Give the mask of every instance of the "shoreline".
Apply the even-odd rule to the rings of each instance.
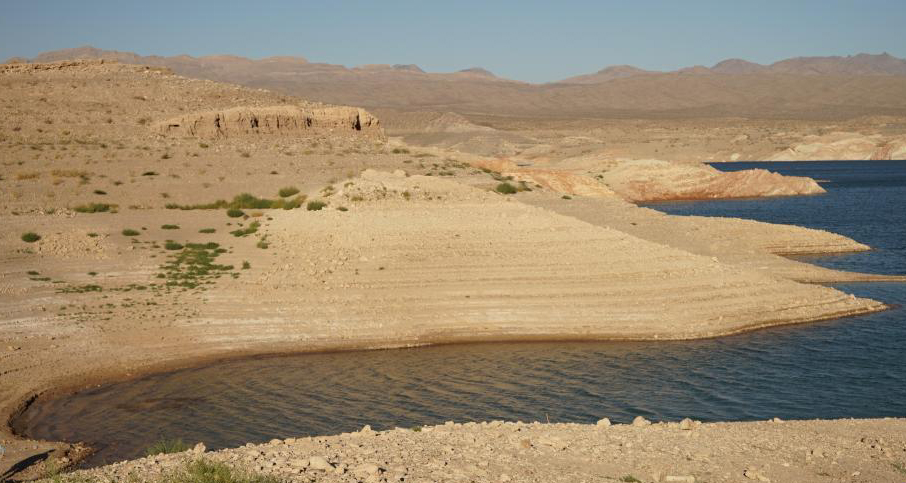
[[[556,334],[455,337],[441,337],[418,341],[403,341],[383,343],[325,343],[319,346],[297,347],[273,350],[266,349],[190,356],[183,359],[165,360],[126,370],[107,369],[94,371],[78,377],[77,381],[61,382],[50,382],[47,388],[36,390],[2,412],[4,425],[0,430],[0,435],[9,435],[24,443],[38,441],[16,431],[16,420],[24,415],[32,405],[46,400],[66,397],[92,387],[125,382],[151,376],[192,370],[227,362],[246,360],[304,356],[314,354],[341,353],[380,350],[405,350],[439,346],[508,343],[526,344],[556,342],[581,343],[677,343],[740,336],[753,332],[823,322],[837,321],[893,309],[890,305],[884,304],[877,309],[859,312],[838,314],[817,318],[792,321],[787,320],[739,328],[719,333],[678,338],[608,337],[597,337],[592,334]],[[83,443],[63,441],[50,443],[74,447]],[[59,376],[60,380],[71,379],[75,376]],[[77,465],[79,461],[73,460],[71,465]]]
[[[618,481],[693,483],[701,481],[819,482],[840,481],[899,483],[906,469],[906,418],[811,420],[782,420],[704,423],[687,419],[677,422],[651,422],[639,417],[629,424],[613,424],[605,418],[595,424],[485,421],[438,424],[374,431],[367,425],[360,430],[325,436],[289,438],[208,452],[202,443],[182,453],[149,456],[76,472],[76,477],[101,482],[115,482],[131,476],[150,481],[180,471],[193,462],[202,460],[244,473],[272,476],[287,482],[366,481],[520,481],[569,482],[603,478]],[[488,447],[495,448],[493,458],[489,457]]]

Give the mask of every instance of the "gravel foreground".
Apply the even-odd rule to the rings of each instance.
[[[273,476],[283,482],[600,482],[609,481],[636,482],[906,482],[906,419],[807,421],[769,421],[734,423],[702,423],[686,419],[681,422],[652,423],[638,417],[632,424],[613,424],[604,418],[595,425],[506,422],[458,423],[374,432],[367,426],[360,431],[332,436],[274,440],[268,443],[206,453],[202,443],[189,452],[148,457],[66,475],[65,480],[107,482],[160,480],[192,460],[201,458],[222,463],[241,471]]]

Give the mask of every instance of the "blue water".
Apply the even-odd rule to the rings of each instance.
[[[496,419],[588,423],[605,416],[626,423],[639,414],[659,421],[690,417],[705,421],[899,416],[906,418],[906,315],[901,307],[882,313],[805,325],[769,329],[731,337],[686,342],[481,344],[386,351],[305,355],[243,360],[153,376],[92,389],[65,398],[39,402],[13,424],[17,430],[35,438],[88,442],[100,449],[91,464],[140,455],[143,448],[160,438],[179,438],[216,448],[284,437],[339,433],[369,424],[376,429],[460,421]],[[881,273],[906,274],[906,163],[886,162],[832,163],[740,163],[717,166],[722,169],[758,167],[825,180],[826,195],[765,200],[663,203],[650,206],[673,214],[742,217],[777,223],[790,223],[839,232],[877,248],[866,254],[816,258],[812,261],[835,268]],[[842,290],[894,304],[906,304],[906,284],[892,283],[840,284]]]

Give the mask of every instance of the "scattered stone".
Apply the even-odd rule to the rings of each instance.
[[[637,416],[633,421],[632,424],[633,426],[640,427],[647,426],[651,424],[652,423],[645,418],[641,416]]]
[[[596,424],[597,427],[601,427],[603,428],[610,427],[612,423],[611,422],[608,418],[603,418],[599,420],[598,420]]]
[[[679,428],[682,430],[691,430],[693,429],[695,425],[693,421],[692,420],[688,418],[684,418],[679,424]]]

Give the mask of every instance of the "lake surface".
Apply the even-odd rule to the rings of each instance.
[[[19,432],[36,438],[90,442],[100,450],[89,463],[98,464],[140,455],[145,447],[162,438],[179,438],[217,448],[278,438],[339,433],[370,424],[374,429],[491,419],[591,423],[602,417],[626,423],[639,414],[653,420],[678,420],[686,416],[706,421],[729,420],[906,416],[906,313],[899,308],[882,313],[800,326],[775,328],[726,338],[686,342],[477,344],[385,351],[322,354],[250,359],[179,371],[91,389],[69,397],[37,403],[13,424]],[[867,254],[816,258],[812,261],[830,267],[879,273],[906,274],[906,163],[889,162],[829,163],[739,163],[716,166],[722,170],[756,167],[822,179],[828,195],[762,200],[667,203],[649,205],[668,213],[740,217],[826,229],[847,235],[878,248]],[[906,284],[839,284],[842,290],[894,304],[906,304]]]

